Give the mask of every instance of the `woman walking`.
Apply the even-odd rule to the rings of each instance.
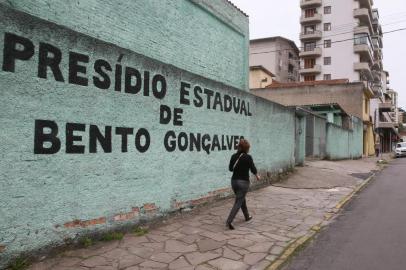
[[[233,172],[231,180],[231,185],[234,192],[236,196],[235,202],[231,210],[226,223],[227,227],[231,230],[235,229],[232,223],[240,207],[244,215],[246,221],[252,220],[252,216],[249,215],[246,203],[245,197],[248,191],[250,183],[249,180],[249,170],[256,176],[257,180],[261,180],[258,174],[252,158],[248,153],[250,148],[250,145],[248,141],[242,138],[239,142],[237,149],[237,153],[233,154],[231,158],[229,166],[229,170]]]

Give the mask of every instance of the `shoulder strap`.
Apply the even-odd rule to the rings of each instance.
[[[243,154],[242,152],[234,164],[233,169],[234,170],[239,160]]]

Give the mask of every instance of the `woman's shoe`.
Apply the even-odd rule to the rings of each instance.
[[[227,225],[227,226],[230,230],[234,230],[235,229],[233,225],[230,223],[225,224]]]
[[[249,221],[254,217],[251,216],[247,216],[249,217],[244,220]]]

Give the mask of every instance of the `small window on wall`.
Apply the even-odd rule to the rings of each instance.
[[[331,23],[324,23],[324,31],[331,31]]]
[[[324,14],[331,14],[331,6],[325,6],[324,9]]]
[[[327,80],[331,80],[331,74],[324,74],[324,78],[322,79]]]
[[[331,57],[324,57],[324,65],[331,65]]]
[[[324,48],[330,48],[331,46],[331,40],[330,39],[328,40],[324,40]]]

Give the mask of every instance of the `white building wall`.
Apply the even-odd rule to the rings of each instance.
[[[353,0],[330,0],[328,1],[323,1],[323,5],[320,12],[323,13],[325,6],[331,6],[332,10],[331,14],[323,14],[323,21],[321,26],[323,33],[322,46],[323,54],[319,61],[322,66],[322,73],[320,76],[323,80],[323,74],[331,74],[332,79],[348,79],[352,82],[355,81],[359,81],[359,73],[354,70],[354,63],[359,62],[359,55],[354,52],[354,42],[350,40],[354,38],[353,30],[359,21],[353,17],[353,10],[358,6],[358,2]],[[332,44],[331,48],[324,48],[323,44],[326,39],[332,39]],[[332,61],[331,65],[324,65],[323,60],[324,57],[331,57]],[[323,27],[325,23],[331,23],[332,31],[324,31]],[[338,42],[336,41],[348,40],[350,41]]]

